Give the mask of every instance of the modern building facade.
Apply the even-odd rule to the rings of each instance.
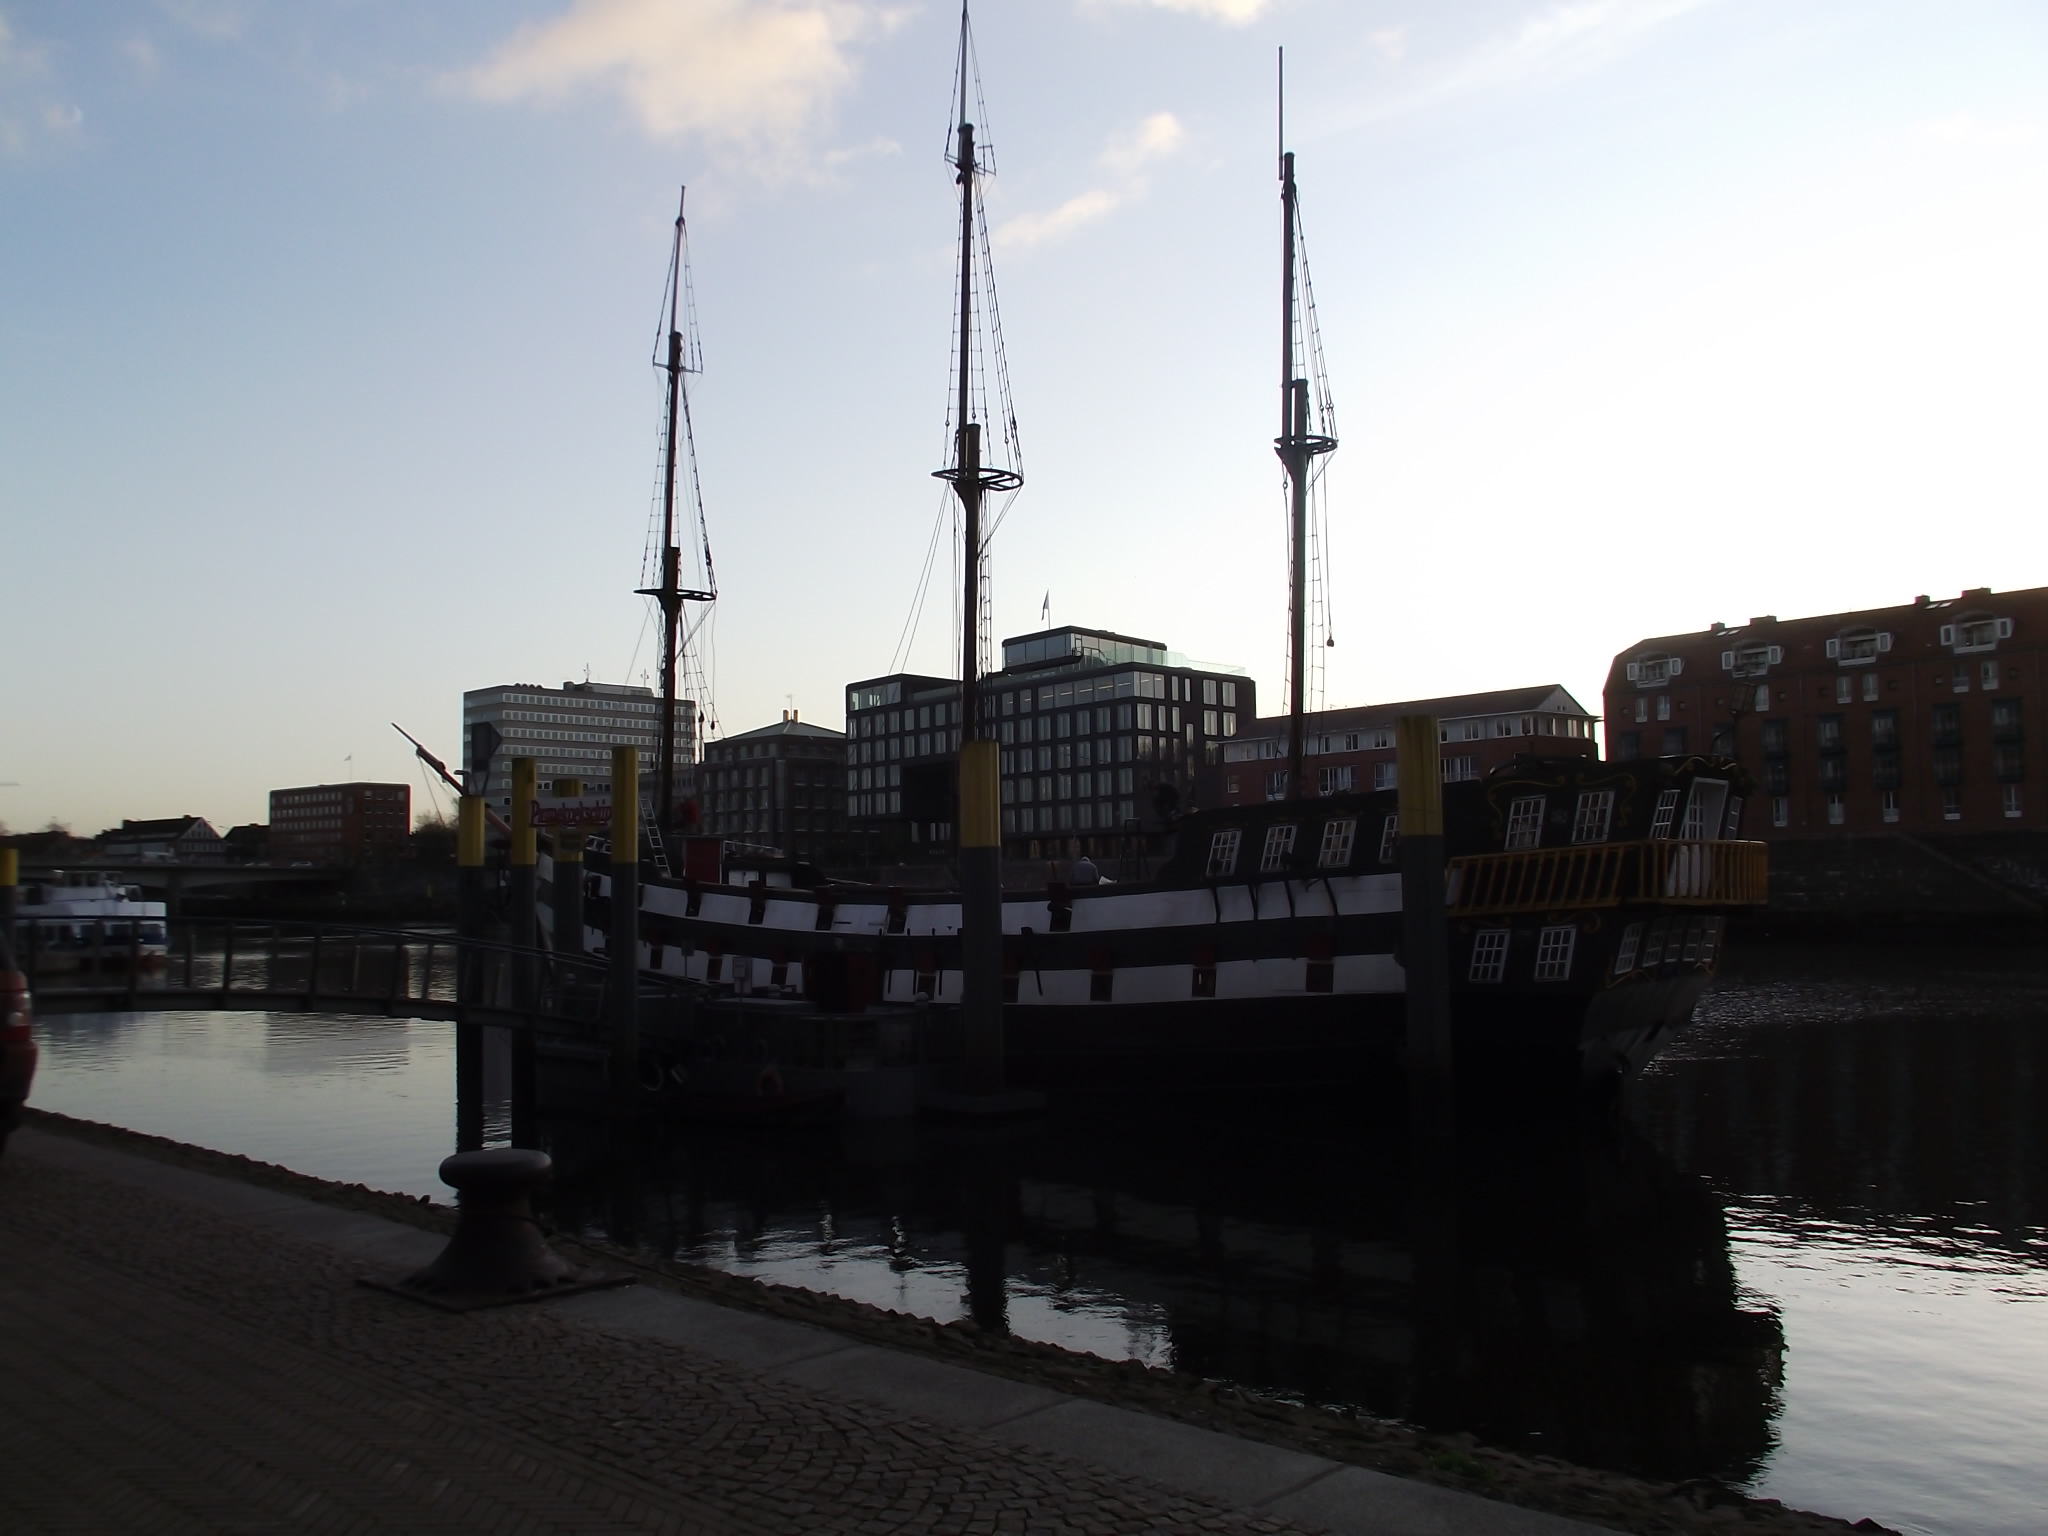
[[[707,744],[702,771],[702,832],[735,842],[748,843],[815,863],[838,857],[846,804],[845,733],[799,720],[796,711],[787,711],[778,723]]]
[[[269,793],[269,858],[272,863],[349,864],[403,859],[409,853],[410,789],[406,783],[354,783],[276,789]]]
[[[2044,730],[2042,671],[2048,649],[2048,588],[2000,594],[1981,587],[1942,601],[1923,596],[1901,606],[1786,620],[1766,615],[1737,626],[1644,640],[1615,656],[1605,689],[1609,757],[1622,759],[1709,751],[1734,756],[1758,779],[1765,814],[1750,818],[1745,835],[1788,839],[1854,833],[1930,834],[2038,829],[2048,822],[2048,798],[2029,778],[2026,741]]]
[[[1003,666],[982,681],[983,708],[1000,746],[1001,822],[1005,853],[1016,859],[1108,852],[1112,839],[1159,829],[1164,817],[1187,802],[1199,766],[1220,761],[1220,750],[1256,712],[1254,685],[1240,670],[1190,662],[1158,642],[1070,625],[1003,641]],[[847,815],[853,850],[871,860],[922,856],[948,848],[953,840],[960,728],[958,680],[898,673],[853,684],[847,690]]]
[[[1320,711],[1308,715],[1304,757],[1309,794],[1322,795],[1393,788],[1396,780],[1395,723],[1403,715],[1426,714],[1438,717],[1444,780],[1476,779],[1520,755],[1595,757],[1598,747],[1594,718],[1562,685],[1548,685]],[[1224,744],[1218,798],[1225,805],[1286,798],[1288,788],[1289,721],[1283,716],[1256,721],[1240,739]]]
[[[658,788],[662,702],[649,687],[566,681],[558,690],[526,682],[464,692],[463,738],[466,763],[476,725],[489,725],[498,735],[489,763],[486,794],[500,808],[510,808],[511,758],[537,758],[537,774],[544,779],[567,777],[581,779],[586,795],[609,795],[612,747],[625,744],[640,747],[640,799],[652,811]],[[679,698],[673,744],[678,807],[695,799],[698,734],[696,702]]]

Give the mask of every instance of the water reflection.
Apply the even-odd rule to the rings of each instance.
[[[1767,1453],[1783,1343],[1773,1316],[1739,1297],[1723,1217],[1705,1189],[1635,1135],[1524,1121],[1467,1138],[1420,1203],[1398,1109],[1335,1093],[1322,1100],[1199,1097],[1144,1104],[1067,1103],[1042,1127],[1006,1133],[923,1127],[894,1136],[674,1137],[648,1146],[555,1127],[561,1174],[552,1200],[558,1222],[678,1257],[913,1312],[1232,1380],[1300,1400],[1345,1405],[1588,1461],[1670,1475],[1750,1476]]]

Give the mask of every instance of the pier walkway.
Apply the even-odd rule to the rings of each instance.
[[[1349,1532],[1386,1536],[1586,1536],[1594,1527],[1193,1427],[646,1286],[458,1317],[357,1285],[358,1276],[399,1274],[431,1258],[444,1239],[420,1228],[29,1126],[15,1135],[0,1170],[0,1432],[10,1470],[0,1481],[0,1527],[10,1532],[761,1532]]]

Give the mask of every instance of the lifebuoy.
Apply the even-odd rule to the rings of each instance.
[[[778,1098],[784,1095],[785,1090],[783,1082],[775,1066],[771,1064],[762,1068],[756,1079],[755,1088],[757,1096],[765,1098]]]

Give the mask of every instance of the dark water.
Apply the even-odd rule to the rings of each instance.
[[[1919,1531],[2014,1533],[2048,1530],[2048,1136],[2041,1117],[2048,967],[2037,955],[1773,949],[1736,959],[1692,1033],[1646,1077],[1622,1125],[1540,1122],[1495,1109],[1467,1113],[1455,1157],[1419,1167],[1397,1102],[1360,1091],[1059,1102],[1042,1126],[991,1135],[921,1125],[759,1135],[671,1134],[614,1142],[599,1124],[561,1120],[543,1128],[559,1166],[552,1219],[665,1253],[942,1319],[970,1317],[1035,1338],[1236,1381],[1281,1395],[1476,1432],[1487,1440],[1658,1476],[1718,1476],[1788,1502]],[[444,1026],[281,1016],[160,1015],[47,1020],[39,1103],[378,1186],[440,1194],[431,1169],[452,1141],[452,1042]]]

